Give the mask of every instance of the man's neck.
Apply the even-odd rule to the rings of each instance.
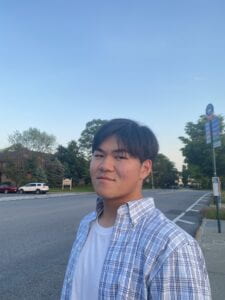
[[[118,202],[119,203],[117,203],[111,200],[104,200],[103,198],[103,204],[104,206],[103,211],[98,220],[100,225],[104,227],[110,227],[114,225],[116,219],[117,213],[118,208],[122,205],[130,201]],[[141,198],[142,198],[142,196],[138,197]],[[131,201],[133,200],[129,200]]]
[[[116,203],[110,203],[110,199],[109,201],[105,200],[103,200],[103,204],[104,206],[103,211],[99,218],[99,224],[104,227],[110,227],[114,225],[117,213],[117,211],[118,207],[122,204],[116,205],[114,204]]]

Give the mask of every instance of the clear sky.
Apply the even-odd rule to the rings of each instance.
[[[215,113],[225,115],[225,0],[219,0],[146,0],[142,1],[124,0],[84,0],[80,1],[70,0],[0,0],[0,6],[0,138],[0,148],[8,147],[8,135],[17,130],[21,131],[34,127],[56,136],[59,144],[67,145],[70,140],[78,139],[87,122],[95,118],[108,119],[119,117],[131,118],[150,126],[158,137],[161,152],[169,157],[181,170],[182,158],[180,150],[182,144],[177,137],[183,135],[185,124],[190,121],[196,122],[208,103],[214,103]]]

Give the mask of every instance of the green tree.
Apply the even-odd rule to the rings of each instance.
[[[45,162],[45,173],[47,177],[47,181],[50,187],[61,187],[62,183],[62,180],[64,176],[64,167],[63,165],[55,156],[51,155],[50,157],[49,155]]]
[[[47,134],[46,132],[41,132],[39,129],[35,128],[29,128],[29,129],[22,132],[22,133],[17,130],[13,133],[14,134],[9,135],[8,139],[10,144],[13,145],[19,144],[28,149],[32,151],[34,151],[46,153],[50,153],[52,152],[54,148],[56,143],[56,139],[54,135]]]
[[[183,165],[182,167],[182,171],[181,173],[182,179],[184,186],[187,186],[188,184],[188,180],[190,175],[190,171],[188,169],[186,165]]]
[[[35,171],[34,177],[35,175],[35,181],[38,182],[46,182],[48,181],[46,171],[41,167],[37,167]]]
[[[31,151],[18,144],[16,144],[4,150],[1,154],[1,158],[4,162],[3,165],[4,167],[2,171],[9,179],[15,182],[17,186],[24,184],[28,182],[45,182],[49,183],[53,187],[61,185],[64,174],[64,167],[54,155],[45,153],[41,153],[37,152]]]
[[[80,151],[76,141],[72,141],[70,142],[69,142],[67,147],[64,147],[61,145],[58,146],[56,154],[55,154],[58,159],[63,165],[65,170],[64,175],[68,178],[72,178],[74,183],[79,183],[80,180],[83,179],[87,181],[88,177],[88,161]]]
[[[184,146],[181,150],[185,158],[185,162],[187,165],[187,169],[191,177],[198,181],[202,187],[207,188],[211,188],[211,178],[213,175],[212,152],[211,144],[206,145],[205,130],[205,124],[207,120],[205,116],[200,116],[199,120],[195,123],[191,122],[188,122],[185,127],[185,132],[188,137],[178,137],[183,142]],[[221,147],[215,149],[217,165],[217,174],[221,177],[225,176],[225,145],[224,122],[224,118],[221,116],[219,116],[221,128],[221,141],[222,143]]]
[[[107,122],[107,120],[95,119],[93,119],[93,120],[87,123],[85,128],[82,132],[80,137],[78,141],[79,143],[79,147],[80,149],[88,159],[91,157],[91,153],[92,143],[94,136],[98,129]]]
[[[153,166],[154,186],[157,187],[164,188],[168,188],[175,185],[175,183],[178,179],[178,172],[173,162],[172,162],[164,155],[160,153],[154,162]]]
[[[12,147],[7,148],[3,151],[4,161],[3,168],[3,172],[10,180],[14,181],[17,186],[18,186],[24,183],[26,179],[26,173],[27,175],[26,166],[26,156],[25,149],[20,145],[15,145]]]

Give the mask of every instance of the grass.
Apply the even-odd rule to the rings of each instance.
[[[221,197],[222,203],[225,203],[225,191],[223,191],[222,194],[222,199]]]
[[[91,185],[87,185],[85,186],[80,186],[74,187],[70,190],[69,188],[64,188],[62,191],[62,188],[49,188],[49,193],[53,192],[56,193],[70,193],[79,192],[77,193],[84,192],[94,192],[93,187]]]
[[[210,206],[212,207],[204,208],[202,212],[203,216],[204,217],[210,219],[217,219],[216,211],[216,207],[214,206]],[[225,207],[221,207],[219,211],[219,216],[221,220],[225,220]]]
[[[213,198],[212,196],[212,199],[210,207],[204,208],[202,211],[203,217],[210,219],[217,219],[216,210],[216,205],[214,205]],[[221,197],[221,204],[222,204],[219,210],[219,216],[221,220],[225,220],[225,192],[222,192]]]

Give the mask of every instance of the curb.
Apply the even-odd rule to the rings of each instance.
[[[25,200],[36,199],[45,199],[57,197],[73,196],[77,195],[81,195],[96,194],[93,192],[79,192],[75,193],[62,193],[39,195],[30,195],[18,196],[2,197],[0,198],[0,202],[7,201]]]
[[[202,220],[202,221],[201,225],[199,227],[196,232],[195,237],[195,238],[198,242],[200,245],[202,238],[203,233],[204,235],[204,231],[207,221],[204,217]]]

